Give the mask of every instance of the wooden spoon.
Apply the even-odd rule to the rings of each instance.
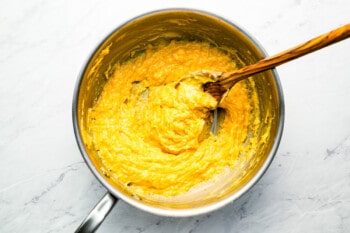
[[[270,69],[287,62],[310,53],[347,38],[350,36],[350,23],[334,30],[310,40],[302,44],[296,46],[277,54],[263,59],[254,64],[250,65],[238,70],[231,72],[222,72],[200,71],[195,73],[196,75],[203,76],[208,76],[214,78],[215,81],[204,83],[203,86],[204,91],[208,92],[220,102],[224,94],[234,86],[237,82],[247,78],[252,75]]]

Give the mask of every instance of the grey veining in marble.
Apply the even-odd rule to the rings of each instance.
[[[94,205],[104,195],[105,190],[94,177],[85,165],[76,145],[71,122],[71,102],[77,76],[88,56],[101,39],[117,26],[134,16],[153,10],[171,7],[193,8],[213,12],[239,24],[249,31],[265,48],[270,55],[315,36],[350,22],[350,1],[346,0],[222,1],[184,1],[157,0],[153,1],[129,0],[122,3],[110,0],[104,1],[90,0],[84,1],[0,0],[0,202],[0,232],[49,232],[54,233],[73,232]],[[193,233],[200,232],[217,233],[221,232],[268,233],[280,232],[293,233],[305,232],[318,233],[350,233],[350,41],[347,40],[278,68],[285,96],[286,106],[286,117],[284,134],[276,157],[266,174],[248,193],[235,202],[215,212],[201,216],[186,218],[171,218],[156,216],[136,209],[122,202],[117,204],[97,232],[155,233],[160,232]]]

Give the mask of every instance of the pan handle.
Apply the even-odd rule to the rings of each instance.
[[[116,203],[117,203],[118,199],[108,192],[103,196],[103,197],[90,212],[88,216],[86,217],[78,228],[75,232],[76,233],[91,233],[95,232],[105,218]]]

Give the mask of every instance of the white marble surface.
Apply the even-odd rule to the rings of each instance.
[[[157,9],[172,7],[188,7],[209,11],[236,22],[245,28],[272,54],[339,26],[350,22],[350,0],[274,0],[256,1],[252,0],[238,1],[168,1],[164,0],[144,1],[86,0],[73,1],[63,0],[50,1],[38,0],[0,0],[0,202],[0,232],[72,232],[106,191],[93,176],[84,163],[76,145],[72,127],[71,104],[73,91],[78,74],[87,57],[101,39],[117,26],[134,16]],[[350,39],[278,68],[285,96],[286,114],[284,135],[276,157],[268,171],[258,184],[239,200],[217,211],[207,215],[188,218],[171,218],[156,216],[141,211],[121,202],[117,204],[100,228],[98,232],[193,232],[236,232],[259,233],[288,232],[346,233],[350,231]]]

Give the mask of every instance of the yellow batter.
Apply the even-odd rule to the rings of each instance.
[[[215,109],[218,103],[210,94],[203,92],[199,81],[187,80],[179,83],[179,79],[194,71],[202,70],[231,71],[236,69],[235,62],[227,55],[218,49],[205,43],[193,42],[179,42],[173,41],[167,44],[160,44],[156,46],[149,46],[144,53],[135,58],[121,64],[116,65],[115,73],[110,77],[94,107],[89,110],[89,119],[88,126],[93,145],[110,176],[140,196],[147,195],[175,196],[185,193],[229,168],[233,169],[247,156],[251,156],[256,141],[248,139],[248,125],[256,123],[258,111],[252,111],[257,109],[258,102],[255,94],[246,89],[244,82],[237,83],[220,105],[225,111],[225,116],[217,135],[213,135],[209,129],[212,118],[210,110]]]

